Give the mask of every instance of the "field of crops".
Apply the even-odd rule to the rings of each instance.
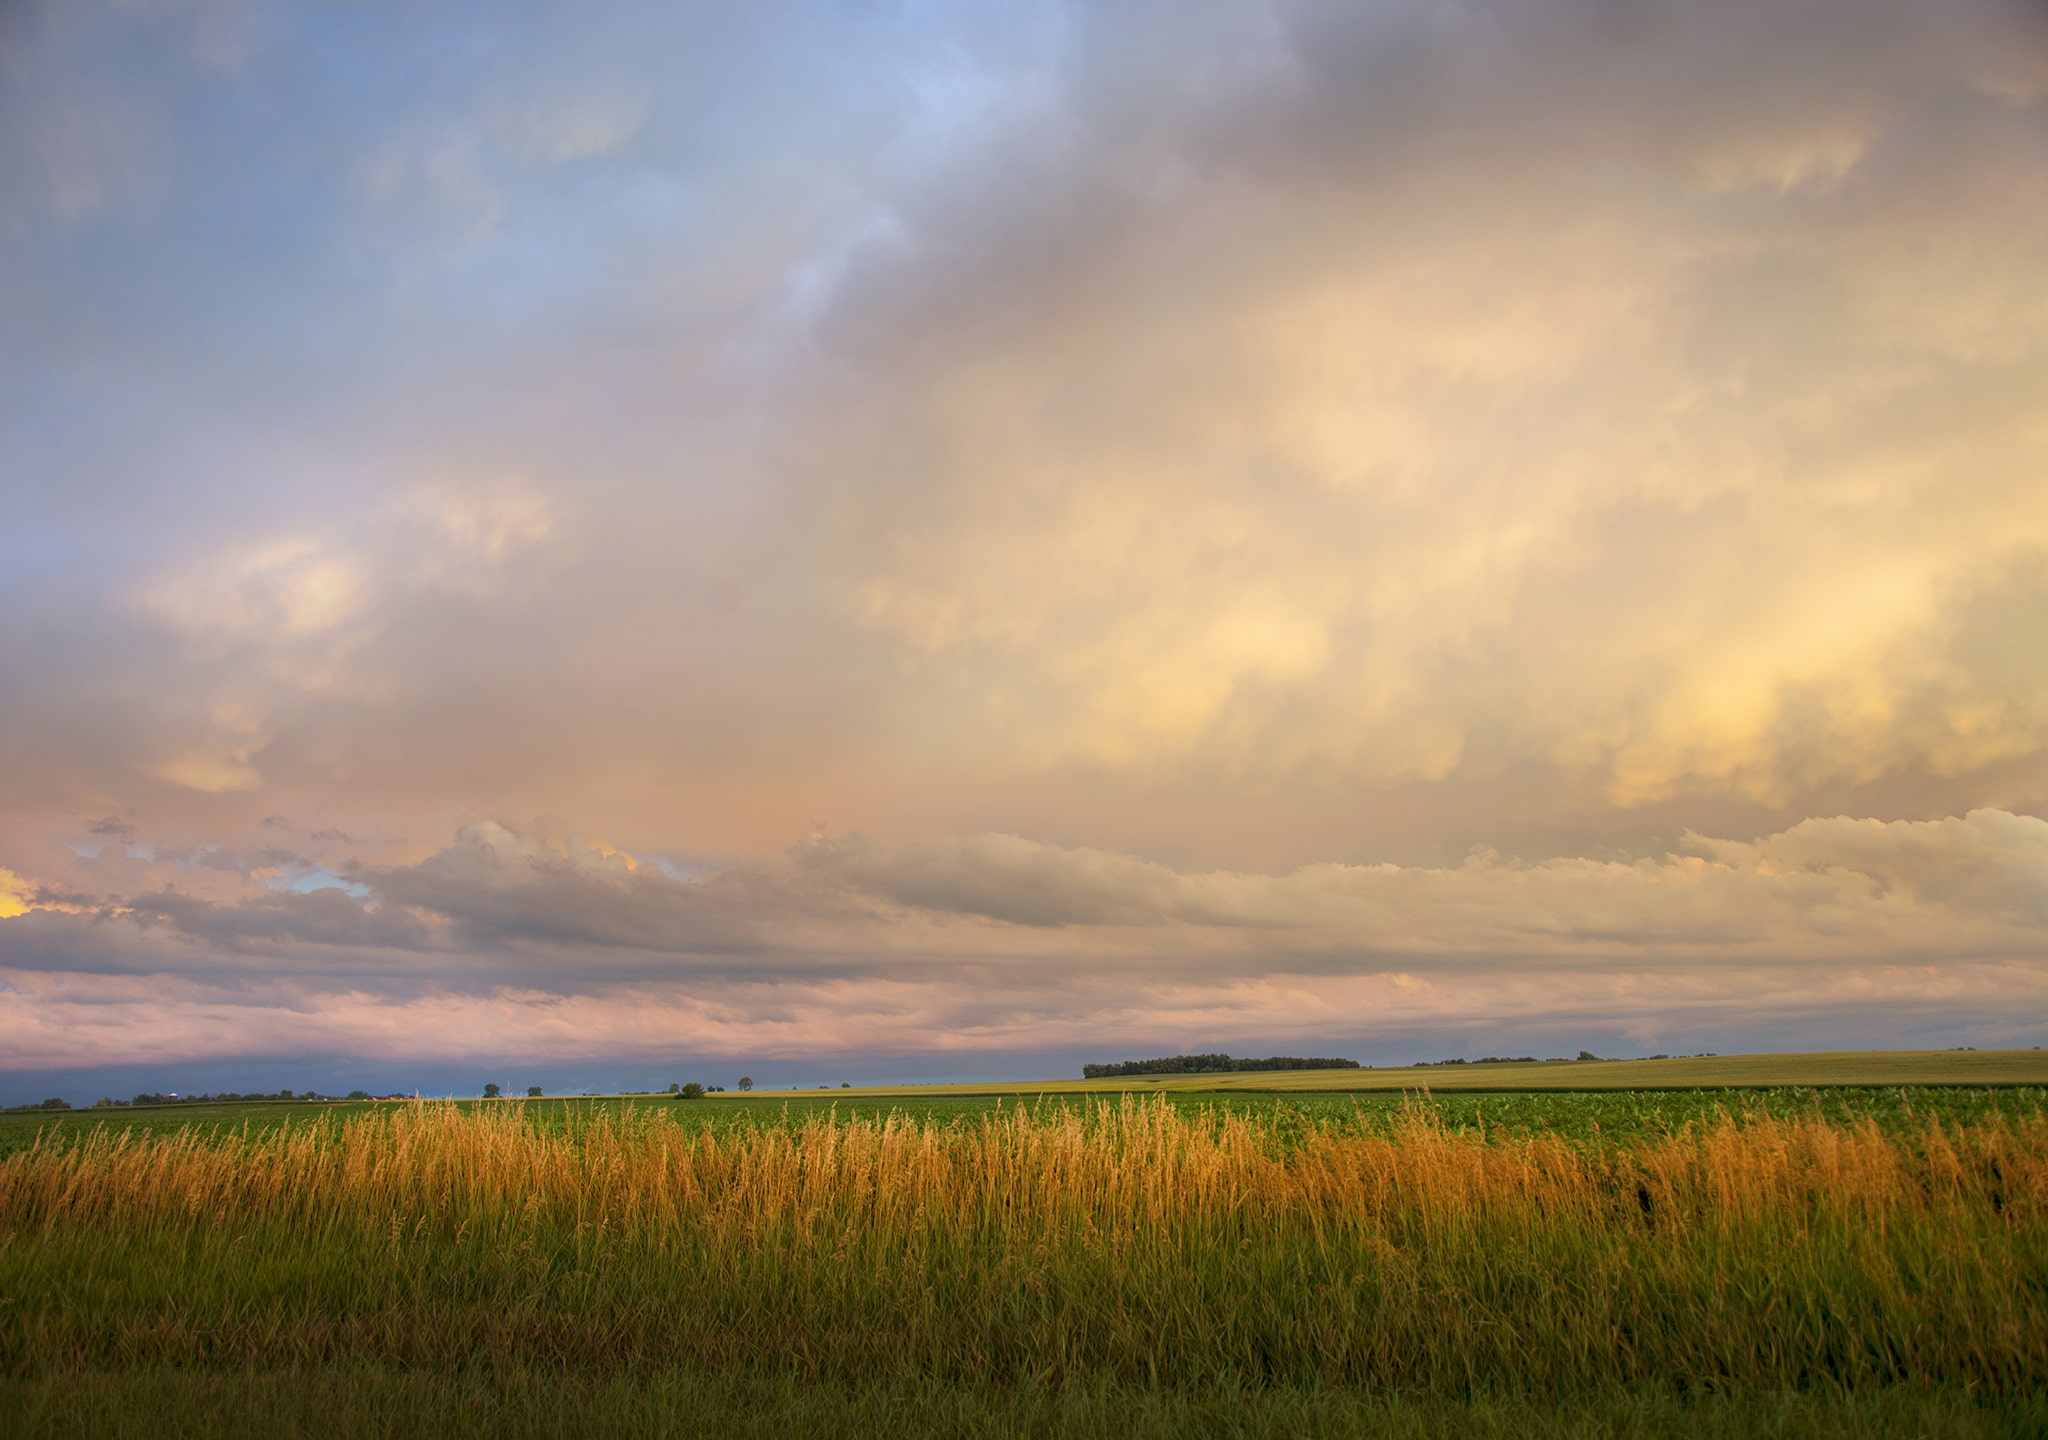
[[[792,1433],[2003,1434],[2048,1421],[2048,1093],[1896,1090],[1635,1096],[1458,1096],[1420,1105],[1350,1096],[950,1102],[919,1115],[782,1101],[348,1106],[254,1123],[130,1112],[127,1125],[8,1123],[26,1139],[0,1161],[0,1429],[12,1435],[316,1428],[323,1433]]]
[[[1685,1056],[1622,1060],[1607,1059],[1449,1063],[1401,1067],[1176,1074],[1092,1080],[1081,1079],[953,1085],[853,1088],[854,1097],[910,1099],[921,1093],[956,1095],[1116,1094],[1134,1090],[1163,1092],[1399,1092],[1425,1086],[1433,1091],[1493,1090],[1501,1092],[1851,1086],[1955,1086],[2048,1085],[2048,1052],[2037,1047],[2023,1050],[1875,1051]]]
[[[1819,1119],[1840,1126],[1870,1121],[1892,1135],[1936,1119],[1966,1126],[1990,1117],[2048,1115],[2048,1085],[1996,1087],[1922,1086],[1757,1087],[1744,1089],[1537,1091],[1422,1090],[1327,1093],[1172,1090],[1158,1097],[1184,1115],[1227,1113],[1266,1123],[1279,1140],[1319,1127],[1382,1134],[1421,1110],[1452,1134],[1549,1135],[1582,1142],[1626,1142],[1721,1118]],[[1040,1118],[1062,1110],[1084,1115],[1123,1097],[1066,1093],[935,1094],[909,1087],[887,1093],[791,1092],[707,1096],[689,1101],[664,1095],[451,1102],[450,1108],[493,1112],[512,1105],[538,1130],[575,1129],[607,1114],[622,1123],[666,1112],[681,1127],[801,1127],[817,1119],[905,1121],[942,1126],[1020,1110]],[[40,1143],[77,1140],[105,1130],[147,1136],[236,1136],[407,1107],[413,1102],[264,1102],[0,1113],[0,1158]]]

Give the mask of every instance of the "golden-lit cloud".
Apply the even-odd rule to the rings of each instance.
[[[185,631],[242,633],[268,631],[291,637],[327,632],[351,617],[360,608],[363,579],[359,563],[350,556],[328,552],[317,539],[293,538],[201,557],[182,571],[157,582],[141,599],[145,609]]]
[[[26,913],[31,903],[31,888],[22,878],[11,871],[0,869],[0,919],[14,918]]]
[[[189,754],[165,761],[152,767],[148,773],[155,778],[184,789],[210,794],[257,790],[260,786],[260,777],[249,762],[249,749],[245,746],[214,753]]]
[[[1495,196],[1427,193],[1389,223],[1373,211],[1327,216],[1287,269],[1240,262],[1217,278],[1199,237],[1241,246],[1238,217],[1197,214],[1155,271],[1016,318],[1001,344],[961,359],[942,351],[875,439],[878,510],[849,515],[856,613],[916,657],[914,674],[997,673],[1000,703],[966,720],[1026,761],[1217,765],[1267,774],[1312,764],[1373,782],[1441,778],[1471,755],[1600,769],[1605,795],[1623,806],[1699,791],[1784,803],[1819,783],[1867,781],[1906,767],[1952,775],[2042,749],[2039,685],[2010,688],[2023,654],[1957,653],[1964,616],[2048,568],[2047,440],[2025,386],[1985,382],[1984,366],[2040,377],[2048,314],[2023,278],[2043,257],[2044,205],[2016,230],[2008,212],[1872,223],[1883,196],[1686,197],[1641,210],[1548,192]],[[1979,259],[1974,276],[1925,258],[1966,244]],[[1799,331],[1769,296],[1796,284]],[[893,468],[919,456],[914,488]]]

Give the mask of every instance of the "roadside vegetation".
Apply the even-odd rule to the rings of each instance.
[[[694,1104],[342,1106],[244,1130],[107,1125],[47,1130],[0,1161],[0,1427],[11,1433],[145,1433],[149,1422],[290,1429],[305,1396],[338,1395],[330,1433],[406,1433],[410,1414],[485,1433],[659,1432],[675,1421],[731,1433],[900,1431],[905,1434],[1236,1433],[2003,1433],[2048,1419],[2048,1124],[2037,1092],[1915,1105],[1910,1091],[1886,1114],[1830,1114],[1825,1104],[1708,1108],[1579,1133],[1415,1103],[1388,1109],[1174,1104],[1161,1097],[996,1107],[942,1119],[791,1110],[735,1099],[724,1122]]]

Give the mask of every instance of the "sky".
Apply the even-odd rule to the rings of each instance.
[[[1382,1064],[1446,1056],[2039,1045],[2048,1026],[2048,11],[1976,0],[1134,0],[1130,3],[277,4],[264,0],[31,0],[0,7],[0,1102],[107,1085],[266,1088],[312,1074],[446,1084],[1000,1077],[1182,1050],[1346,1055]]]

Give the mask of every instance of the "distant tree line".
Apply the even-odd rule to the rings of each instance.
[[[1543,1063],[1533,1056],[1496,1056],[1490,1055],[1474,1060],[1468,1060],[1464,1058],[1454,1058],[1432,1061],[1414,1061],[1412,1068],[1428,1068],[1438,1066],[1458,1066],[1472,1064]],[[1580,1059],[1596,1058],[1582,1052]]]
[[[337,1097],[310,1090],[297,1092],[284,1089],[274,1093],[249,1092],[163,1093],[153,1092],[141,1093],[128,1100],[103,1097],[89,1108],[97,1109],[208,1104],[238,1102],[322,1102],[342,1098],[359,1101],[374,1099],[403,1099],[408,1097],[398,1094],[375,1097],[360,1089],[352,1091],[345,1097]],[[36,1104],[5,1107],[12,1111],[41,1110],[67,1110],[74,1108],[64,1099],[52,1098]]]
[[[1115,1078],[1133,1076],[1255,1071],[1275,1071],[1360,1068],[1357,1061],[1339,1058],[1310,1058],[1279,1056],[1263,1058],[1235,1058],[1227,1054],[1184,1055],[1104,1064],[1083,1064],[1084,1079]]]
[[[400,1091],[376,1096],[359,1088],[340,1096],[309,1090],[294,1092],[286,1088],[274,1093],[250,1092],[217,1092],[186,1094],[139,1094],[130,1102],[99,1102],[105,1104],[155,1105],[271,1101],[317,1102],[344,1099],[352,1101],[408,1099],[412,1097]]]

